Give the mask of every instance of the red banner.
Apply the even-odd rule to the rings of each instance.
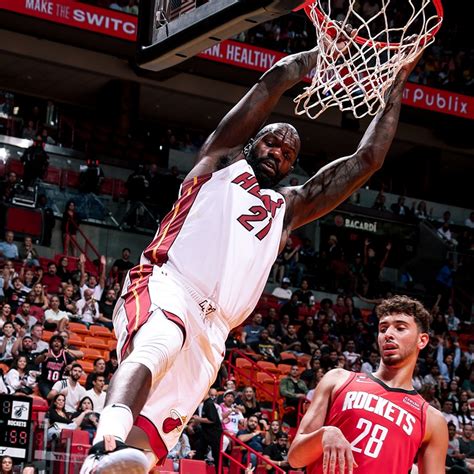
[[[103,34],[131,41],[135,41],[136,37],[137,23],[137,17],[113,10],[95,7],[87,4],[72,0],[0,0],[0,8],[22,14],[57,23]]]
[[[474,97],[467,96],[452,92],[432,88],[412,83],[407,83],[403,96],[403,104],[442,113],[459,116],[465,118],[474,119]],[[280,59],[286,55],[283,53],[229,40],[217,44],[198,55],[211,60],[261,72],[265,71]],[[310,81],[309,77],[305,80]]]
[[[136,41],[137,17],[116,11],[92,6],[75,0],[0,0],[0,8],[50,21],[131,41]],[[411,106],[470,119],[474,119],[474,97],[468,96],[415,84],[409,82],[404,92],[403,103]],[[233,65],[242,68],[263,72],[268,69],[287,54],[230,40],[226,40],[202,52],[199,57],[222,63]]]

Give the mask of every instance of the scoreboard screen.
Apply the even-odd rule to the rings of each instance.
[[[0,397],[0,456],[9,456],[19,461],[27,461],[30,440],[32,409],[32,399],[28,397],[6,395],[2,394]]]

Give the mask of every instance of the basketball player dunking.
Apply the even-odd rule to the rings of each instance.
[[[157,462],[163,461],[215,378],[224,356],[226,338],[230,330],[243,322],[254,308],[263,290],[272,265],[291,231],[329,212],[346,199],[382,166],[396,130],[404,85],[415,63],[403,67],[387,95],[386,107],[374,118],[354,154],[331,162],[302,186],[277,188],[278,182],[292,170],[300,148],[300,139],[294,126],[278,123],[262,127],[283,93],[301,80],[315,66],[317,51],[313,50],[286,57],[273,66],[224,118],[199,151],[197,163],[185,180],[173,209],[162,221],[154,240],[142,254],[141,263],[129,272],[114,312],[114,325],[118,340],[117,350],[121,363],[111,382],[93,446],[80,473],[144,473]],[[340,52],[347,46],[341,41]]]
[[[382,302],[377,311],[379,318],[378,344],[381,355],[380,368],[373,374],[369,375],[338,369],[328,372],[319,383],[312,402],[301,423],[289,453],[289,460],[292,466],[308,466],[307,474],[341,474],[345,473],[382,474],[405,474],[409,472],[417,454],[420,474],[444,474],[448,437],[446,421],[440,412],[431,406],[413,389],[412,378],[418,355],[429,341],[429,314],[419,302],[404,296],[396,296]]]

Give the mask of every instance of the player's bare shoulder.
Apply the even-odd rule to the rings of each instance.
[[[434,438],[438,438],[440,441],[445,438],[447,444],[448,437],[447,424],[445,419],[440,411],[434,407],[430,405],[427,410],[426,415],[426,422],[425,435],[423,443],[427,443]]]

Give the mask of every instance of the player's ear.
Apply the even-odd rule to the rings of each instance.
[[[423,332],[419,334],[419,338],[418,343],[417,345],[420,351],[425,348],[428,343],[430,339],[430,337],[428,333],[425,333]]]

